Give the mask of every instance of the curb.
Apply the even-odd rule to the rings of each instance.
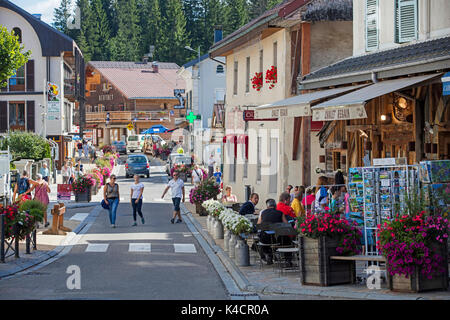
[[[27,269],[33,268],[33,270],[44,266],[60,258],[69,252],[74,244],[68,244],[66,245],[61,245],[50,251],[46,252],[35,258],[26,262],[22,262],[16,263],[16,267],[9,270],[0,272],[0,280],[11,277],[20,273],[24,272],[33,271]],[[99,214],[101,210],[99,209],[102,207],[97,207],[92,210],[87,218],[81,223],[72,231],[75,236],[80,234],[84,234],[90,227]],[[76,237],[72,236],[68,242],[68,235],[62,242],[69,243]]]
[[[325,289],[320,288],[316,289],[309,287],[294,289],[295,290],[259,285],[252,285],[234,262],[223,250],[220,246],[216,245],[213,239],[209,233],[205,231],[198,221],[193,216],[193,214],[182,204],[183,213],[190,219],[192,224],[208,244],[220,261],[241,291],[251,292],[257,294],[267,295],[271,294],[292,295],[301,295],[348,299],[373,300],[436,300],[440,299],[445,300],[450,300],[450,296],[442,296],[433,298],[414,295],[409,295],[369,292],[360,292],[336,290],[332,287]]]

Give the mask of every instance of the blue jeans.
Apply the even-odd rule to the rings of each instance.
[[[139,199],[138,204],[135,203],[136,199],[132,199],[133,217],[133,218],[136,223],[136,217],[137,219],[136,213],[138,213],[141,218],[143,218],[142,209],[142,203],[143,205],[142,199]]]
[[[116,219],[116,215],[117,209],[119,202],[119,198],[110,198],[109,200],[108,198],[109,208],[109,216],[111,224],[115,224]]]

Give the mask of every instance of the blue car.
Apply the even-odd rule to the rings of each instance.
[[[126,143],[122,141],[114,141],[112,144],[112,145],[115,149],[117,153],[122,154],[127,154],[127,150]]]
[[[146,156],[141,154],[142,155],[130,155],[127,160],[125,164],[125,169],[126,173],[125,174],[126,178],[132,177],[133,176],[137,174],[138,175],[146,175],[148,179],[150,176],[150,163],[147,158]]]

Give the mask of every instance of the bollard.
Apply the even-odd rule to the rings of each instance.
[[[15,254],[15,258],[20,258],[19,253],[19,238],[18,233],[19,227],[17,223],[14,226],[14,238]]]
[[[26,254],[31,254],[31,238],[29,234],[26,237]]]
[[[33,250],[37,250],[37,225],[36,228],[34,230],[32,236],[33,234]]]
[[[2,215],[0,215],[0,221],[1,225],[0,230],[0,261],[3,263],[5,263],[5,228],[4,222],[5,217],[2,213]]]

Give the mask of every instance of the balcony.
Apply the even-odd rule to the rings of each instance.
[[[101,112],[86,112],[86,123],[105,123],[106,119],[106,114],[109,113],[110,117],[110,124],[122,124],[132,122],[137,122],[160,121],[161,119],[164,121],[169,121],[169,115],[167,111],[147,111],[143,112],[125,111],[105,111]],[[171,119],[175,117],[171,117]]]
[[[75,79],[64,79],[64,97],[73,102],[76,100],[75,95]]]

